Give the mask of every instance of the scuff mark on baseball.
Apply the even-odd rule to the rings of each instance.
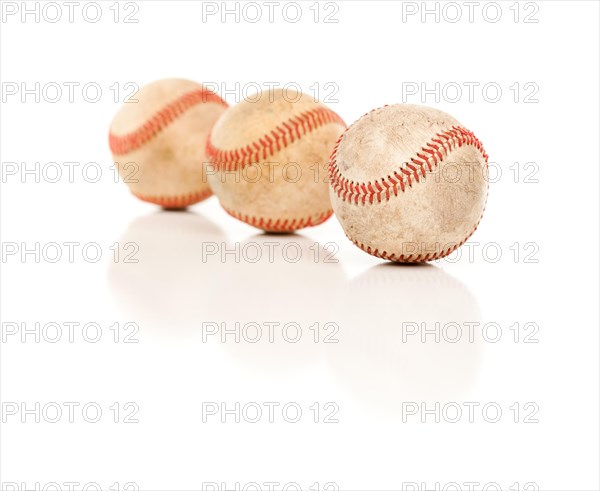
[[[446,256],[462,245],[473,234],[481,219],[487,199],[487,155],[480,141],[451,116],[441,111],[425,106],[398,104],[375,109],[362,117],[349,127],[336,144],[329,163],[330,195],[334,211],[348,238],[357,246],[369,254],[395,262],[416,262],[429,261]]]
[[[212,126],[228,106],[217,94],[195,82],[181,79],[166,79],[147,84],[131,97],[133,102],[126,102],[114,117],[109,130],[109,145],[121,177],[133,194],[142,200],[159,205],[166,209],[181,209],[208,198],[212,194],[206,178],[203,164],[206,159],[204,153],[207,138]]]
[[[251,100],[245,100],[227,110],[216,123],[207,143],[207,156],[212,164],[212,169],[208,176],[210,186],[225,210],[239,220],[266,231],[286,233],[310,226],[318,225],[328,219],[332,213],[327,187],[328,175],[327,167],[328,159],[334,144],[346,127],[342,119],[333,111],[304,94],[289,90],[264,91]]]

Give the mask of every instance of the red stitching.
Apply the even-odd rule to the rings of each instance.
[[[473,234],[477,229],[483,215],[483,212],[478,221],[471,232],[459,243],[445,249],[438,253],[416,254],[400,254],[390,253],[386,251],[379,251],[363,244],[353,239],[346,234],[347,238],[353,242],[358,247],[365,252],[376,257],[383,259],[397,262],[412,263],[430,261],[440,259],[450,254],[463,245]]]
[[[459,126],[454,126],[449,130],[440,132],[407,162],[391,175],[372,182],[356,182],[343,177],[337,163],[337,152],[343,137],[349,128],[341,135],[334,147],[329,163],[329,175],[332,188],[342,200],[356,205],[369,203],[380,202],[384,199],[388,201],[392,194],[397,197],[399,192],[405,192],[407,187],[412,187],[413,181],[417,182],[435,169],[451,151],[464,145],[470,145],[480,151],[488,166],[488,156],[482,144],[471,131]]]
[[[332,209],[317,215],[315,220],[311,215],[310,217],[287,219],[277,218],[268,218],[252,216],[231,210],[223,207],[228,214],[254,227],[269,231],[278,232],[292,232],[299,229],[318,225],[324,222],[333,215]]]
[[[151,117],[143,124],[135,130],[122,136],[118,136],[111,133],[109,135],[109,143],[111,150],[114,155],[123,155],[140,147],[149,141],[168,126],[185,112],[196,105],[202,103],[214,103],[228,107],[227,103],[215,93],[209,89],[201,88],[184,94],[166,106]]]
[[[375,200],[380,203],[384,197],[387,202],[391,197],[391,193],[397,197],[399,191],[405,192],[407,186],[412,188],[413,180],[420,183],[420,176],[425,177],[428,172],[432,172],[452,150],[463,145],[472,145],[481,153],[488,167],[488,156],[482,144],[472,132],[460,126],[452,126],[450,130],[439,132],[412,158],[391,175],[372,182],[356,182],[343,177],[337,163],[337,151],[344,136],[352,126],[351,124],[339,138],[335,145],[329,161],[329,175],[331,185],[337,196],[352,204],[373,204]],[[450,254],[463,245],[472,235],[476,230],[483,216],[483,212],[473,229],[461,242],[438,253],[416,254],[398,254],[371,248],[346,235],[354,244],[365,252],[382,259],[400,262],[424,262],[442,258]],[[371,113],[379,109],[374,109],[364,116]]]
[[[301,113],[281,123],[257,140],[239,148],[228,150],[224,150],[214,147],[209,136],[206,146],[206,153],[207,157],[217,169],[223,168],[227,171],[232,171],[244,166],[264,160],[286,147],[298,139],[322,126],[332,123],[337,123],[346,126],[341,117],[331,110],[325,107],[318,107]]]
[[[143,195],[133,192],[132,193],[138,198],[143,201],[159,205],[165,208],[174,208],[172,209],[184,208],[204,200],[213,195],[211,189],[199,192],[195,192],[176,196],[151,196]]]

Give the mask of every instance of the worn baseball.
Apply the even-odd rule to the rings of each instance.
[[[304,94],[291,90],[272,90],[263,92],[228,109],[215,124],[207,144],[207,156],[212,164],[208,177],[211,188],[225,210],[234,217],[255,227],[272,232],[288,232],[322,223],[331,216],[332,210],[328,194],[327,169],[328,158],[335,143],[345,128],[343,120],[333,111]]]
[[[109,145],[122,180],[128,185],[132,193],[141,200],[159,205],[167,209],[181,209],[205,199],[212,194],[204,173],[205,149],[207,137],[212,127],[227,105],[218,95],[197,83],[180,79],[167,79],[151,83],[143,87],[132,97],[132,101],[125,103],[113,119],[109,133]]]
[[[351,125],[336,144],[329,163],[330,193],[333,209],[347,236],[354,244],[369,254],[388,260],[400,262],[422,262],[444,257],[460,247],[475,231],[483,214],[487,196],[487,155],[480,141],[453,117],[441,111],[425,106],[398,104],[373,110]]]

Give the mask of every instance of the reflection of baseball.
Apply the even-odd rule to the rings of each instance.
[[[282,236],[276,237],[259,233],[240,243],[219,244],[218,253],[208,256],[209,264],[218,263],[218,273],[202,278],[198,277],[198,282],[207,284],[210,291],[200,297],[207,303],[203,310],[203,320],[212,321],[220,326],[217,333],[208,338],[214,342],[221,344],[226,351],[248,367],[279,371],[303,366],[307,361],[318,359],[322,352],[325,336],[335,339],[336,327],[328,315],[331,293],[340,289],[347,281],[342,267],[331,250],[301,235]],[[320,340],[315,343],[315,334]]]
[[[132,97],[138,101],[126,103],[115,116],[110,127],[109,144],[122,179],[127,183],[133,194],[142,200],[157,204],[167,208],[184,208],[210,196],[211,192],[204,174],[204,150],[208,133],[215,122],[228,105],[217,94],[194,82],[177,79],[169,79],[154,82],[143,87]]]
[[[332,305],[331,315],[339,325],[339,343],[327,345],[331,367],[340,380],[356,394],[379,410],[390,409],[398,414],[404,401],[421,400],[439,401],[459,397],[465,394],[477,378],[482,362],[482,319],[477,300],[465,285],[439,268],[431,265],[425,265],[399,269],[395,265],[389,263],[376,265],[329,295]],[[347,308],[353,305],[361,305],[361,309]]]
[[[223,243],[226,238],[221,229],[204,216],[192,212],[170,213],[159,211],[146,216],[139,217],[130,224],[118,243],[136,245],[137,251],[130,261],[112,262],[108,271],[109,282],[116,303],[127,317],[156,330],[181,333],[194,333],[203,321],[203,313],[210,305],[204,301],[212,291],[211,280],[223,266],[219,261],[205,261],[201,253],[206,243]]]
[[[412,105],[392,105],[373,110],[351,125],[338,141],[330,160],[330,195],[335,213],[349,239],[366,252],[380,258],[401,262],[416,262],[433,260],[448,255],[464,243],[475,230],[482,216],[487,196],[487,155],[479,140],[450,115],[429,107]]]
[[[229,214],[260,229],[276,232],[287,232],[319,224],[326,220],[332,213],[326,184],[327,160],[335,142],[346,126],[337,114],[308,96],[290,90],[266,91],[253,101],[246,100],[226,111],[213,128],[207,146],[207,156],[214,166],[208,177],[211,188]]]

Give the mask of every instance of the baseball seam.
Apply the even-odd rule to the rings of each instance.
[[[223,170],[228,172],[242,169],[246,166],[265,160],[293,143],[305,135],[327,124],[336,123],[346,126],[342,118],[333,111],[325,107],[317,107],[303,112],[279,124],[273,129],[261,137],[245,146],[227,150],[219,149],[212,144],[212,133],[208,138],[206,148],[206,156],[217,170]],[[313,216],[296,218],[270,218],[250,215],[229,209],[223,206],[226,212],[233,217],[255,227],[265,230],[277,232],[291,232],[299,229],[318,225],[324,222],[334,213],[330,210],[317,214],[315,219]]]
[[[353,125],[351,125],[339,138],[334,147],[329,163],[330,185],[339,198],[351,204],[358,205],[381,203],[383,197],[388,202],[392,195],[398,196],[398,190],[404,192],[413,185],[413,181],[418,182],[437,167],[451,151],[464,145],[471,145],[479,151],[484,157],[486,168],[488,164],[488,156],[482,144],[472,132],[463,127],[454,125],[448,130],[439,132],[412,158],[391,175],[372,182],[357,182],[348,179],[342,175],[337,162],[337,151],[345,135]],[[473,229],[459,242],[439,252],[422,254],[399,254],[377,249],[359,242],[346,234],[348,238],[358,247],[369,254],[382,259],[400,262],[423,262],[442,258],[452,253],[466,242],[476,230],[483,216],[483,211]]]
[[[158,111],[143,124],[131,132],[119,136],[109,133],[109,146],[114,155],[124,155],[140,148],[154,138],[167,127],[191,108],[201,103],[212,103],[227,106],[226,102],[214,92],[208,89],[202,88],[185,93]],[[132,192],[137,198],[143,201],[159,205],[165,208],[184,208],[212,196],[212,191],[208,189],[202,191],[170,196],[156,196],[144,195]]]
[[[186,207],[204,200],[212,195],[212,191],[208,188],[207,190],[172,196],[154,196],[144,195],[132,192],[136,197],[143,201],[162,206],[164,208],[168,208],[177,209]]]
[[[430,261],[442,258],[452,253],[464,244],[473,234],[477,229],[483,215],[483,212],[477,223],[472,230],[461,242],[451,245],[440,252],[423,254],[403,254],[389,253],[386,251],[380,251],[357,241],[346,234],[347,238],[352,241],[354,245],[371,255],[383,259],[398,262],[421,262]]]
[[[216,168],[228,171],[233,171],[248,165],[267,159],[305,135],[327,124],[336,123],[346,126],[341,117],[326,107],[318,107],[301,113],[279,124],[272,130],[261,137],[245,146],[227,150],[216,148],[212,143],[210,134],[206,146],[206,156]]]
[[[387,202],[392,195],[398,196],[399,191],[405,192],[408,187],[412,187],[413,182],[418,182],[437,167],[451,151],[464,145],[471,145],[481,152],[487,165],[488,161],[488,156],[481,143],[473,133],[460,126],[452,126],[450,130],[439,132],[413,157],[392,174],[374,181],[362,182],[357,182],[348,179],[342,175],[337,163],[337,151],[345,133],[341,135],[336,144],[330,158],[329,167],[330,182],[333,189],[342,200],[356,205],[370,203],[381,202],[383,197]]]
[[[227,213],[237,219],[255,227],[268,231],[279,232],[291,232],[299,229],[318,225],[326,221],[334,212],[331,210],[317,214],[315,219],[313,216],[298,218],[272,218],[258,217],[237,212],[223,207]]]
[[[156,136],[178,118],[191,108],[201,103],[212,103],[227,106],[226,102],[214,92],[203,88],[185,93],[158,111],[143,124],[136,129],[126,134],[118,136],[109,132],[109,142],[110,148],[114,155],[124,155],[141,147]]]

